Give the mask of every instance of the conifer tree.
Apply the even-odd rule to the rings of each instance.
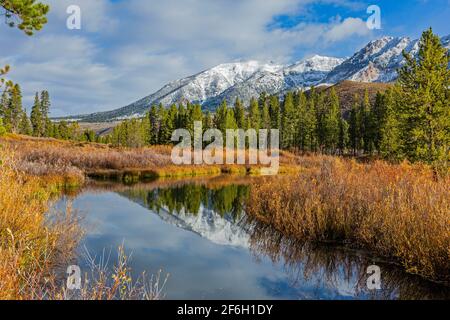
[[[236,121],[237,127],[243,129],[245,129],[246,125],[245,113],[245,109],[243,105],[243,104],[239,98],[236,98],[236,100],[234,106],[234,113]]]
[[[157,107],[154,105],[152,105],[149,112],[150,124],[150,130],[151,128],[150,137],[150,145],[154,145],[158,144],[158,140],[160,127],[160,121]]]
[[[30,117],[33,133],[34,136],[38,137],[42,137],[44,133],[43,118],[42,119],[41,106],[40,101],[38,93],[36,93],[35,98],[34,104],[31,111],[31,115]],[[59,127],[58,126],[59,135],[61,138],[63,133],[62,133]]]
[[[256,130],[258,133],[261,125],[261,119],[259,106],[258,101],[254,98],[252,98],[250,102],[249,111],[249,115],[248,128]]]
[[[375,102],[372,111],[371,119],[372,119],[373,138],[375,147],[375,150],[380,151],[380,147],[382,138],[382,133],[381,131],[383,127],[386,120],[386,95],[378,92],[376,96]]]
[[[166,126],[170,123],[170,122],[168,110],[161,105],[158,108],[159,130],[158,140],[158,144],[159,144],[163,145],[169,143],[173,129],[171,132],[171,127]]]
[[[360,113],[361,125],[360,132],[361,130],[361,137],[363,142],[362,146],[366,154],[372,154],[374,147],[374,127],[373,123],[371,105],[368,91],[366,88],[363,101],[361,105]]]
[[[317,119],[316,115],[317,113],[316,109],[315,94],[314,89],[311,95],[307,104],[307,108],[305,116],[305,138],[308,144],[309,151],[316,152],[317,150],[317,140],[318,142],[317,133]]]
[[[9,101],[9,108],[10,120],[11,130],[14,134],[19,132],[19,128],[21,117],[23,112],[22,99],[22,95],[20,86],[16,83],[11,89],[11,97]]]
[[[450,84],[450,72],[448,68],[450,59],[447,49],[443,47],[439,37],[430,29],[424,32],[420,40],[417,60],[409,54],[404,53],[406,64],[400,69],[398,82],[399,90],[398,98],[400,109],[401,131],[403,150],[408,159],[412,161],[422,161],[428,163],[440,163],[447,167],[450,156],[450,96],[449,92]]]
[[[340,128],[340,123],[341,115],[339,97],[338,97],[334,88],[332,88],[330,92],[328,105],[328,109],[326,113],[324,121],[325,141],[325,147],[329,152],[333,153],[336,151],[339,140]]]
[[[345,153],[346,149],[349,144],[350,139],[349,136],[349,125],[347,121],[342,117],[340,117],[339,122],[339,135],[338,144],[339,154],[342,155]]]
[[[380,145],[380,152],[383,157],[387,159],[394,160],[399,160],[401,157],[401,143],[400,125],[399,118],[398,101],[396,101],[395,93],[393,89],[389,89],[385,94],[383,100],[385,112],[384,113],[384,119],[380,131],[381,138]]]
[[[214,120],[216,128],[220,130],[224,135],[226,130],[226,125],[228,110],[227,104],[226,100],[223,100],[221,104],[217,110],[215,116],[215,120]]]
[[[361,121],[359,103],[359,98],[356,94],[353,99],[353,104],[352,108],[350,112],[349,121],[349,131],[350,145],[353,151],[353,155],[356,156],[359,151],[360,147],[361,136],[360,132],[361,126]]]
[[[293,94],[294,93],[290,92],[285,95],[282,112],[282,121],[281,125],[282,129],[282,137],[281,146],[284,148],[290,148],[294,146],[295,139],[296,135],[296,114],[294,104]]]
[[[0,119],[3,119],[3,126],[7,132],[10,131],[11,125],[11,115],[9,106],[10,106],[9,90],[4,90],[0,99]]]
[[[281,127],[281,113],[280,104],[279,100],[277,96],[274,95],[270,97],[269,107],[269,111],[271,122],[271,129],[280,129]]]
[[[41,107],[42,122],[43,126],[43,132],[45,136],[49,136],[50,132],[50,124],[51,122],[49,118],[49,113],[51,102],[50,104],[50,99],[48,91],[45,90],[41,92],[41,97],[40,101]]]
[[[26,110],[22,112],[22,113],[19,126],[19,133],[21,134],[28,135],[32,135],[32,130],[30,121],[27,115],[27,114]]]
[[[270,130],[271,128],[271,121],[269,107],[268,103],[265,103],[262,110],[261,119],[261,129],[265,129]]]
[[[11,27],[17,27],[28,35],[33,35],[34,31],[39,31],[47,22],[46,16],[49,11],[49,6],[40,2],[36,2],[35,0],[0,0],[0,7],[3,11],[2,14],[5,18],[6,23]]]

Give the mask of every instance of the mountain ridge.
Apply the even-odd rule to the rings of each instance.
[[[346,80],[365,83],[388,83],[394,81],[397,76],[397,70],[404,64],[403,50],[417,56],[419,40],[412,40],[408,37],[394,37],[386,36],[372,41],[349,58],[339,58],[316,55],[286,66],[271,63],[265,63],[254,60],[239,62],[224,63],[190,76],[170,82],[157,91],[127,106],[114,110],[83,115],[55,118],[57,120],[67,120],[85,122],[99,122],[114,121],[143,116],[150,106],[156,104],[162,104],[166,106],[183,101],[188,101],[201,104],[204,109],[213,110],[224,100],[231,104],[238,96],[244,103],[264,92],[271,94],[282,94],[290,90],[307,89],[313,86],[327,86],[334,85]],[[450,35],[440,38],[445,48],[450,49]]]

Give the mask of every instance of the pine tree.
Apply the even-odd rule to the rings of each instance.
[[[261,125],[261,120],[260,111],[259,107],[258,102],[255,98],[252,98],[250,102],[249,111],[249,115],[248,128],[256,130],[258,133]]]
[[[149,111],[147,112],[146,112],[145,116],[142,120],[142,126],[144,138],[144,141],[145,145],[151,145],[152,143],[152,124],[150,115],[150,111]]]
[[[58,127],[59,137],[64,140],[69,140],[70,136],[71,136],[69,130],[68,124],[67,122],[63,120],[58,123]],[[39,126],[41,126],[36,129],[41,130],[42,130],[41,123],[40,121]],[[39,109],[39,114],[40,112],[40,107]],[[38,130],[37,132],[39,132]],[[40,134],[42,134],[41,132]]]
[[[28,135],[32,135],[32,130],[30,121],[28,118],[26,110],[23,112],[22,113],[21,118],[19,126],[19,133],[21,134]]]
[[[35,31],[39,31],[47,22],[46,16],[49,11],[49,6],[40,2],[35,2],[35,0],[9,0],[7,1],[0,1],[0,7],[5,10],[5,21],[9,26],[14,27],[16,26],[26,34],[31,36]]]
[[[269,107],[268,103],[265,103],[262,110],[261,117],[261,129],[265,129],[270,130],[271,128],[271,121]]]
[[[172,128],[167,126],[170,122],[168,111],[168,110],[161,105],[160,105],[157,112],[158,114],[159,123],[159,127],[158,144],[164,145],[169,143],[171,136],[173,130],[171,131]]]
[[[293,94],[294,93],[290,92],[285,95],[282,112],[282,121],[281,125],[282,129],[282,137],[281,146],[287,149],[293,147],[295,142],[296,132],[296,114],[294,104]]]
[[[7,132],[10,131],[11,125],[11,116],[9,106],[9,99],[10,101],[9,94],[9,90],[4,90],[0,99],[0,119],[3,119],[3,126]]]
[[[336,151],[339,140],[340,128],[340,123],[341,115],[339,97],[338,97],[334,88],[332,88],[330,92],[328,105],[328,109],[325,116],[324,123],[325,139],[324,139],[326,149],[331,153],[335,153]]]
[[[326,131],[326,116],[328,112],[327,108],[328,108],[325,102],[325,98],[324,93],[319,93],[315,95],[316,116],[317,122],[316,126],[317,142],[321,153],[326,145],[327,132]]]
[[[361,123],[361,119],[359,109],[360,111],[359,104],[359,98],[356,94],[353,99],[353,104],[352,108],[350,112],[349,123],[349,130],[350,146],[353,151],[353,155],[356,156],[360,149],[361,133],[360,135]]]
[[[399,111],[397,107],[398,103],[398,97],[399,96],[395,97],[396,94],[393,89],[389,89],[385,94],[383,98],[384,110],[384,119],[380,131],[381,138],[380,143],[380,152],[383,157],[387,159],[394,160],[398,160],[402,157],[401,152],[401,137],[400,132]]]
[[[43,129],[43,135],[45,136],[49,136],[50,134],[50,124],[51,122],[49,118],[50,103],[50,99],[48,91],[45,90],[41,92],[41,101],[40,99],[41,110]]]
[[[370,154],[373,152],[374,146],[374,128],[369,93],[366,88],[363,101],[361,105],[360,114],[361,124],[361,128],[360,130],[363,143],[362,147],[363,147],[365,153]]]
[[[214,120],[216,128],[220,130],[224,135],[225,133],[227,128],[226,127],[226,123],[227,119],[228,109],[226,100],[223,100],[221,104],[217,110],[216,111],[215,118]]]
[[[271,122],[271,129],[280,129],[281,127],[281,115],[280,104],[279,100],[277,96],[274,95],[270,97],[269,107],[269,111]]]
[[[34,136],[38,137],[42,137],[44,133],[43,118],[42,119],[41,106],[40,101],[38,93],[36,93],[35,98],[34,104],[31,111],[31,115],[30,117],[33,133]],[[63,133],[62,133],[59,127],[58,128],[60,138]]]
[[[301,92],[299,96],[298,105],[298,113],[297,130],[296,145],[301,151],[305,152],[309,144],[308,131],[308,122],[307,124],[308,116],[307,117],[308,109],[308,101],[306,96],[304,92]]]
[[[150,126],[151,130],[150,135],[150,145],[154,145],[158,144],[158,140],[160,127],[160,121],[157,107],[153,104],[150,109],[149,115],[151,124]]]
[[[245,129],[246,125],[245,113],[245,109],[243,105],[243,104],[239,98],[236,98],[236,100],[234,106],[234,113],[236,121],[237,127],[241,129]]]
[[[378,92],[376,96],[375,103],[372,109],[372,113],[371,117],[372,121],[373,136],[375,148],[376,150],[380,151],[380,147],[382,138],[382,133],[381,131],[385,123],[386,119],[386,98],[385,94]]]
[[[423,33],[419,45],[419,51],[417,60],[409,54],[404,53],[406,64],[400,69],[398,82],[400,107],[401,131],[404,152],[410,161],[422,161],[428,163],[440,163],[447,166],[450,159],[450,96],[449,92],[450,84],[450,72],[448,68],[450,59],[447,49],[443,47],[439,38],[431,28]]]
[[[203,127],[204,131],[209,130],[207,129],[212,129],[214,126],[214,120],[212,116],[210,111],[208,111],[204,114],[203,121]]]
[[[21,117],[23,112],[22,101],[22,95],[20,85],[16,84],[12,87],[11,92],[11,97],[9,103],[9,108],[10,120],[11,130],[14,134],[19,132],[19,128]]]
[[[313,89],[309,99],[307,103],[307,108],[305,116],[305,139],[307,143],[309,151],[316,152],[317,150],[317,145],[318,141],[317,134],[317,117],[315,93]]]
[[[344,154],[346,149],[349,144],[350,139],[349,136],[349,125],[347,121],[342,117],[340,117],[339,122],[339,132],[338,147],[340,155]]]

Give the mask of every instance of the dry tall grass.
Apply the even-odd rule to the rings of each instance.
[[[10,135],[1,139],[0,142],[6,145],[16,153],[17,159],[16,167],[30,175],[56,179],[57,177],[66,179],[62,182],[67,185],[82,184],[85,175],[98,178],[126,180],[128,174],[133,179],[137,179],[149,177],[174,177],[204,175],[215,175],[223,173],[238,174],[259,174],[260,165],[185,165],[177,166],[173,164],[171,157],[172,146],[155,146],[140,148],[118,148],[106,145],[91,143],[80,143],[44,138],[37,138],[14,135]],[[289,173],[296,170],[296,156],[288,152],[281,152],[281,164],[280,173]]]
[[[328,157],[315,157],[318,162],[314,160],[310,169],[303,171],[295,177],[283,177],[273,180],[265,179],[255,185],[252,191],[247,210],[250,215],[265,223],[273,226],[284,234],[308,242],[338,242],[369,250],[378,255],[392,259],[402,265],[408,272],[418,274],[431,279],[450,282],[450,178],[436,180],[432,171],[425,167],[405,164],[393,166],[383,162],[375,162],[371,164],[359,164],[354,161]]]
[[[50,198],[50,191],[43,188],[40,181],[35,178],[25,177],[15,170],[14,158],[3,150],[0,150],[0,295],[0,299],[29,299],[33,297],[36,291],[42,289],[52,275],[52,271],[70,260],[80,234],[76,219],[70,214],[70,210],[63,215],[49,219],[46,214]]]
[[[58,300],[67,299],[98,300],[127,299],[161,299],[165,281],[161,277],[161,273],[148,279],[143,276],[135,283],[131,278],[129,259],[125,254],[123,248],[119,248],[118,262],[113,270],[108,270],[105,266],[98,264],[92,258],[89,262],[92,269],[90,281],[85,283],[81,290],[69,291],[65,289],[65,283],[61,277],[75,258],[82,232],[76,215],[72,215],[69,206],[64,213],[59,214],[55,212],[47,213],[51,205],[52,187],[48,185],[44,188],[42,179],[35,176],[26,175],[17,169],[16,157],[11,151],[0,148],[0,300]]]

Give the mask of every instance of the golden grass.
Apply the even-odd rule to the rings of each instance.
[[[48,211],[51,191],[42,187],[42,182],[35,178],[25,177],[15,170],[14,159],[3,150],[0,150],[0,268],[0,299],[31,299],[37,295],[45,288],[45,284],[52,275],[53,270],[66,263],[71,259],[78,240],[81,234],[76,221],[69,210],[63,215],[52,217],[51,222],[45,213]]]
[[[172,146],[155,146],[140,148],[120,148],[94,143],[81,143],[45,138],[38,138],[16,135],[9,135],[0,139],[0,143],[15,151],[17,159],[16,167],[29,175],[42,177],[54,184],[56,178],[61,186],[74,186],[83,184],[85,176],[103,179],[112,179],[127,182],[133,182],[145,179],[168,177],[176,177],[214,175],[222,174],[245,175],[260,175],[261,165],[185,165],[177,166],[172,163],[171,156]],[[296,155],[283,151],[280,158],[281,163],[279,173],[290,173],[298,171]]]
[[[62,213],[48,213],[52,203],[51,199],[56,186],[60,186],[62,182],[67,183],[67,178],[55,175],[44,180],[39,177],[26,175],[18,171],[15,156],[10,150],[0,149],[0,300],[60,300],[71,299],[84,300],[145,299],[152,300],[161,298],[166,279],[161,279],[161,272],[148,279],[143,275],[134,283],[132,279],[129,259],[125,254],[123,248],[119,248],[117,265],[110,271],[106,266],[97,264],[92,258],[88,261],[91,267],[91,278],[86,280],[81,290],[69,291],[65,289],[65,282],[60,277],[75,258],[76,250],[83,232],[80,227],[76,216],[72,215],[70,206]]]
[[[309,167],[294,177],[280,177],[276,179],[263,179],[254,185],[247,207],[248,214],[286,234],[304,242],[337,242],[369,250],[377,255],[388,258],[401,264],[407,272],[419,274],[430,279],[448,282],[450,277],[450,178],[436,179],[431,170],[424,166],[407,164],[393,165],[378,161],[370,164],[359,164],[354,161],[328,157],[305,157],[302,161]]]

